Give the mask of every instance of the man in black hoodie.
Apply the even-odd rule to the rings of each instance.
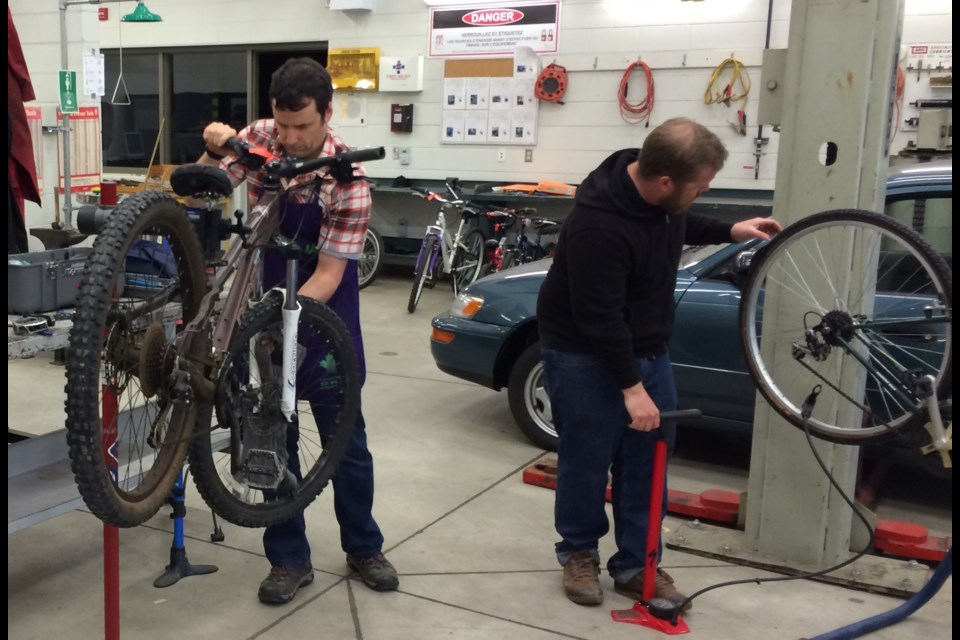
[[[714,133],[691,120],[675,117],[650,132],[641,150],[616,151],[591,173],[577,191],[576,204],[561,230],[556,256],[539,293],[537,313],[547,389],[559,438],[555,525],[562,539],[555,548],[563,568],[566,597],[579,604],[598,605],[604,600],[599,580],[598,540],[610,530],[604,507],[608,472],[612,477],[612,502],[617,552],[606,565],[618,593],[641,600],[654,446],[661,427],[671,450],[676,435],[672,421],[661,422],[659,412],[676,409],[676,388],[666,348],[674,320],[674,290],[682,245],[765,239],[780,231],[780,225],[772,219],[755,218],[732,225],[687,212],[690,205],[703,194],[723,165],[728,153]],[[680,605],[685,599],[667,574],[659,570],[655,580],[655,595]]]

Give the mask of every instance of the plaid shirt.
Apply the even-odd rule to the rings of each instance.
[[[306,203],[319,201],[323,208],[324,215],[317,244],[319,252],[336,257],[357,260],[362,254],[365,233],[370,221],[371,199],[369,184],[363,179],[343,185],[331,179],[319,181],[319,186],[309,185],[319,176],[325,175],[326,168],[283,181],[284,188],[294,185],[311,186],[289,192],[288,197],[293,202]],[[251,144],[265,149],[278,156],[284,156],[283,147],[279,143],[273,119],[262,119],[254,122],[238,134],[238,138]],[[248,170],[226,157],[219,166],[227,172],[235,189],[243,181],[247,182],[249,199],[252,207],[258,202],[264,191],[261,173]],[[321,155],[328,156],[350,150],[334,132],[328,129]],[[358,164],[357,175],[367,175]]]

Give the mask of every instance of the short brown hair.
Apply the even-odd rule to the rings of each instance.
[[[679,184],[686,184],[695,179],[703,168],[707,167],[719,171],[723,166],[729,154],[717,136],[707,128],[688,118],[673,118],[656,127],[645,139],[639,155],[639,175],[645,179],[655,179],[666,175]]]
[[[269,95],[277,108],[286,111],[298,111],[305,107],[308,102],[313,98],[317,111],[324,116],[333,96],[332,80],[325,68],[317,61],[306,57],[289,59],[272,74]]]

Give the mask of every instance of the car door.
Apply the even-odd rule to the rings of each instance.
[[[739,328],[740,281],[737,272],[737,260],[742,251],[740,246],[732,245],[718,250],[719,260],[707,260],[693,271],[683,272],[678,280],[678,299],[674,329],[670,344],[670,353],[677,383],[680,406],[684,408],[696,408],[715,422],[745,423],[737,426],[743,427],[752,423],[756,387],[748,373],[743,356]]]

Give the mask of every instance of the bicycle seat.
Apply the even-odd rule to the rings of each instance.
[[[534,229],[538,231],[542,231],[559,228],[561,226],[561,222],[559,221],[547,219],[539,219],[534,221]]]
[[[468,206],[464,206],[461,210],[461,215],[465,218],[474,218],[480,215],[481,211],[476,208]]]
[[[180,196],[205,197],[214,197],[218,199],[229,196],[232,192],[233,188],[227,173],[219,167],[197,164],[187,164],[178,168],[171,174],[170,183],[175,193]]]

